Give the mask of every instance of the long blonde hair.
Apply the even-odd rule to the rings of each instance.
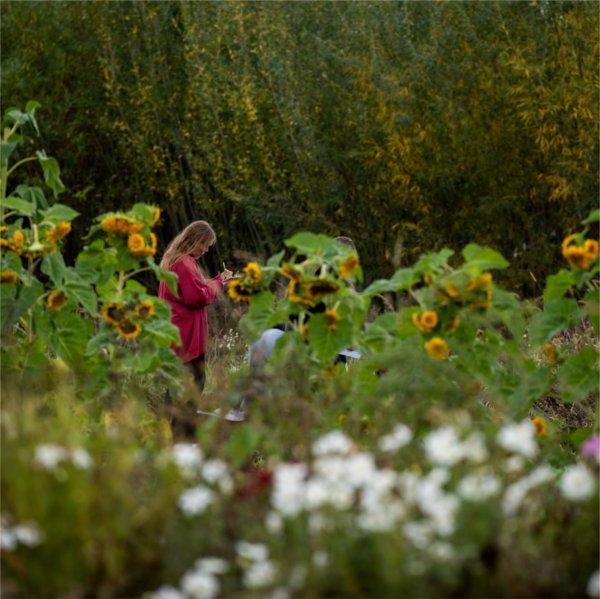
[[[161,260],[160,265],[163,270],[169,270],[184,257],[193,253],[201,246],[208,245],[212,245],[216,240],[216,234],[210,225],[205,221],[195,221],[190,224],[173,239],[168,246]]]

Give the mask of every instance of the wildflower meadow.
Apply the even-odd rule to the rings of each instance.
[[[409,49],[387,46],[393,32],[403,31],[414,50],[430,47],[407,24],[433,27],[445,9],[456,40],[433,28],[461,57],[486,44],[487,28],[471,29],[469,23],[502,23],[497,79],[489,80],[484,104],[514,76],[523,77],[537,43],[525,30],[554,23],[548,48],[564,30],[564,62],[583,49],[574,42],[593,20],[586,3],[534,2],[517,15],[518,3],[358,3],[268,3],[40,3],[3,7],[8,38],[17,40],[25,13],[42,32],[63,14],[67,22],[77,17],[85,31],[94,17],[105,48],[120,29],[108,27],[119,13],[132,32],[101,70],[109,113],[88,114],[93,87],[81,91],[73,81],[73,121],[63,104],[45,106],[43,94],[20,99],[4,86],[0,170],[1,593],[8,598],[140,597],[147,599],[350,597],[600,597],[599,512],[600,432],[598,421],[600,266],[596,135],[595,166],[584,165],[593,115],[565,97],[584,98],[562,77],[539,119],[548,141],[539,162],[515,167],[514,180],[530,180],[531,203],[512,207],[520,218],[473,209],[465,235],[446,221],[439,178],[453,161],[436,135],[458,135],[450,124],[445,134],[424,121],[403,138],[405,123],[387,93],[409,74],[385,61],[380,94],[372,97],[362,51],[352,45],[346,19],[356,10],[358,37],[371,30],[374,68],[388,49],[399,61]],[[182,340],[169,304],[158,296],[159,282],[177,295],[178,275],[159,266],[169,240],[191,220],[213,217],[219,241],[200,263],[211,275],[222,263],[234,273],[208,311],[209,337],[203,390],[173,350]],[[154,81],[139,72],[140,35],[167,14],[148,39],[181,51],[184,62],[161,63],[171,76],[189,63],[190,105],[215,106],[199,75],[215,82],[213,93],[233,102],[224,72],[243,55],[250,65],[268,60],[262,36],[272,25],[296,40],[283,23],[297,14],[299,31],[320,40],[312,58],[295,46],[273,48],[264,88],[242,68],[240,107],[179,128],[148,109],[153,91],[170,92],[174,104],[184,97],[154,69]],[[366,122],[352,158],[364,160],[362,176],[372,187],[331,175],[335,159],[302,124],[308,99],[321,96],[312,86],[289,114],[292,90],[273,85],[315,61],[326,80],[342,59],[329,39],[344,41],[346,77],[360,81],[356,115]],[[341,87],[337,114],[324,81],[316,122],[337,123],[351,102]],[[354,232],[338,225],[353,221],[326,200],[340,194],[342,179],[362,201],[348,206],[357,215]],[[470,167],[484,178],[492,162],[463,168],[463,182],[446,190],[450,197],[471,197]],[[285,118],[295,119],[286,142],[271,143],[264,124]],[[511,222],[539,235],[528,278],[528,257]],[[508,173],[489,175],[489,193],[514,194]],[[540,85],[551,56],[538,57],[527,78]],[[50,73],[65,56],[43,35]],[[473,105],[448,108],[457,128],[465,126]],[[397,106],[425,95],[415,83],[397,96]],[[315,15],[343,28],[319,38]],[[503,95],[508,103],[529,93],[519,80]],[[98,165],[75,161],[97,143]],[[282,98],[276,112],[259,101],[263,93]],[[578,110],[572,121],[551,120],[562,110]],[[111,152],[125,161],[107,176]],[[200,33],[202,13],[217,33]],[[85,118],[91,122],[82,137],[73,133]],[[555,159],[565,180],[550,179]],[[253,247],[250,230],[269,237]],[[422,103],[423,120],[440,108]],[[341,127],[329,142],[345,147]],[[531,230],[527,207],[542,219]],[[189,154],[175,152],[179,133]],[[437,190],[415,211],[421,193]],[[317,148],[330,160],[318,169]],[[297,150],[293,161],[283,148],[287,142]],[[361,155],[372,133],[373,154]],[[579,85],[585,78],[587,58],[581,60]],[[485,137],[486,153],[500,141]],[[372,132],[368,119],[380,122],[381,132]],[[2,50],[9,70],[13,50]],[[128,103],[139,83],[139,103]],[[119,118],[106,119],[117,105]],[[478,141],[470,129],[474,155]],[[595,184],[585,178],[595,168]],[[497,157],[512,149],[496,147]]]

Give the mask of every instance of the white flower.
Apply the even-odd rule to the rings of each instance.
[[[28,522],[13,527],[12,531],[18,541],[22,544],[31,547],[39,545],[43,541],[43,536],[40,532],[36,524]]]
[[[177,589],[171,586],[164,585],[151,594],[151,599],[184,599],[184,595]]]
[[[376,532],[383,532],[391,530],[395,528],[399,520],[403,518],[406,512],[404,504],[399,500],[391,500],[377,507],[379,509],[370,509],[360,514],[357,519],[357,525],[364,530]]]
[[[202,475],[205,480],[210,483],[214,483],[218,481],[223,476],[227,475],[227,464],[223,461],[219,459],[213,459],[205,462],[202,468]]]
[[[272,594],[270,598],[271,599],[288,599],[291,597],[290,593],[287,589],[283,587],[278,587],[280,588],[275,589]]]
[[[283,527],[283,520],[280,514],[274,511],[270,511],[267,515],[265,519],[265,525],[268,531],[272,534],[278,534],[282,531]]]
[[[274,486],[271,499],[272,506],[285,516],[295,516],[303,509],[305,497],[305,478],[308,470],[304,464],[281,464],[276,467],[274,473]]]
[[[0,531],[0,548],[4,550],[10,551],[14,550],[17,546],[18,542],[17,538],[12,529],[3,527]]]
[[[254,544],[243,540],[236,543],[236,551],[241,558],[253,561],[266,561],[268,557],[268,549],[266,545],[262,544]]]
[[[398,450],[409,443],[413,439],[413,434],[410,428],[403,424],[399,423],[394,428],[391,433],[380,438],[378,445],[380,450],[384,452],[393,452]]]
[[[450,466],[454,465],[463,458],[463,453],[461,444],[456,431],[453,427],[446,426],[437,429],[427,434],[423,440],[424,449],[428,459],[434,464]]]
[[[194,570],[185,574],[181,582],[181,586],[186,596],[192,599],[211,599],[217,595],[219,591],[219,583],[217,577],[199,570]]]
[[[311,534],[317,534],[328,528],[329,522],[323,514],[316,512],[309,514],[308,527]]]
[[[448,470],[443,468],[436,468],[426,476],[419,480],[416,491],[415,498],[417,504],[422,512],[431,518],[431,524],[439,534],[445,536],[450,534],[454,531],[455,515],[459,505],[458,499],[454,496],[443,491],[442,488],[449,478]]]
[[[504,470],[509,473],[519,472],[524,468],[525,464],[524,458],[520,455],[513,455],[505,460],[504,465]]]
[[[313,444],[312,449],[314,456],[320,456],[328,454],[346,454],[350,452],[353,446],[352,440],[340,431],[333,431],[317,439]]]
[[[428,547],[433,537],[433,530],[429,522],[409,522],[403,525],[402,530],[404,534],[417,548],[422,549]]]
[[[350,484],[356,488],[359,488],[368,485],[376,472],[376,468],[373,456],[369,453],[363,452],[349,456],[345,461],[345,465],[347,480]]]
[[[520,423],[513,423],[505,425],[499,432],[497,436],[497,442],[505,449],[511,452],[520,454],[526,457],[534,458],[538,451],[538,446],[535,440],[535,427],[530,420],[524,420]]]
[[[549,466],[539,466],[527,475],[509,486],[506,490],[502,500],[502,506],[504,514],[510,516],[516,514],[526,496],[529,491],[539,485],[551,480],[554,476]]]
[[[429,550],[430,555],[435,558],[441,561],[449,561],[453,559],[455,555],[455,551],[452,545],[449,543],[441,541],[436,541],[430,545]]]
[[[81,469],[86,470],[92,467],[93,461],[89,453],[85,449],[81,448],[76,448],[71,451],[71,457],[73,464],[77,467]]]
[[[243,578],[243,584],[248,588],[258,588],[267,586],[273,583],[277,574],[277,570],[273,562],[266,560],[264,561],[258,561],[252,564],[245,572]]]
[[[173,460],[180,469],[183,475],[187,478],[193,477],[198,470],[203,460],[203,455],[197,444],[191,443],[178,443],[173,446],[172,453]]]
[[[43,444],[36,447],[35,456],[35,460],[39,465],[48,470],[53,470],[62,461],[68,459],[68,452],[64,447],[54,444]]]
[[[326,568],[329,563],[329,555],[324,551],[320,550],[313,553],[312,561],[315,566],[319,568]]]
[[[214,493],[206,487],[200,485],[185,491],[180,495],[178,502],[179,507],[188,516],[196,515],[202,513],[212,502],[214,498]]]
[[[559,482],[560,490],[565,497],[573,501],[581,501],[587,499],[593,495],[596,485],[596,480],[590,473],[587,467],[582,464],[575,464],[567,468],[564,472]]]
[[[464,477],[460,482],[458,486],[458,494],[464,499],[475,502],[479,501],[483,501],[497,494],[501,487],[499,479],[493,475],[489,474],[472,474]]]
[[[199,558],[195,563],[195,569],[196,569],[210,575],[223,574],[228,571],[229,567],[227,562],[222,559],[214,557]]]
[[[480,463],[486,460],[488,456],[488,452],[486,446],[484,436],[478,432],[472,432],[461,444],[462,452],[464,458],[476,463]]]
[[[595,572],[591,575],[587,584],[586,591],[589,597],[600,597],[600,570]]]

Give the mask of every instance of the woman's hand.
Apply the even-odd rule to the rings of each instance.
[[[232,278],[233,274],[233,272],[227,269],[226,268],[223,272],[219,273],[220,280],[224,283],[228,281]]]

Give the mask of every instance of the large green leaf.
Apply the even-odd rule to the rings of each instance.
[[[549,301],[545,306],[543,311],[536,314],[532,319],[529,328],[529,335],[531,343],[536,344],[541,344],[549,340],[567,328],[578,323],[581,319],[583,315],[583,311],[579,308],[576,301],[572,299],[559,298]]]
[[[92,286],[85,280],[80,277],[77,272],[72,269],[70,269],[67,274],[63,287],[63,289],[68,296],[74,299],[78,302],[92,315],[97,315],[97,296]]]
[[[154,319],[147,322],[143,323],[143,327],[146,333],[152,336],[160,345],[168,347],[174,344],[178,345],[181,343],[179,329],[171,323],[164,320]]]
[[[506,394],[507,401],[514,417],[519,418],[525,417],[533,404],[544,396],[547,392],[550,385],[549,368],[545,367],[538,367],[531,361],[524,363],[522,368],[515,372],[516,384],[512,391]]]
[[[563,269],[561,269],[558,273],[548,276],[546,280],[546,284],[543,297],[544,297],[544,302],[546,302],[563,297],[566,291],[572,287],[575,283],[575,279],[572,271]]]
[[[591,288],[586,294],[584,298],[585,304],[585,310],[597,335],[600,328],[600,289],[596,288]]]
[[[44,173],[44,178],[46,183],[53,191],[55,197],[64,191],[65,187],[60,178],[60,168],[56,159],[47,156],[44,150],[35,152]]]
[[[428,254],[421,256],[412,269],[418,273],[434,272],[444,268],[447,265],[448,259],[454,255],[454,251],[447,248],[444,248],[437,252]]]
[[[498,252],[492,248],[480,246],[474,243],[470,243],[461,251],[466,262],[465,267],[472,272],[479,272],[494,269],[503,269],[509,266],[509,262]]]
[[[82,363],[82,359],[85,353],[88,340],[93,336],[94,328],[92,321],[81,317],[74,313],[67,310],[62,310],[55,315],[53,319],[54,329],[50,336],[51,346],[55,353],[73,366],[80,367]]]
[[[27,216],[31,216],[35,213],[36,207],[32,202],[14,196],[10,196],[3,199],[0,203],[1,207],[5,209],[14,210],[23,215]]]
[[[365,296],[372,296],[383,293],[390,292],[395,292],[403,289],[407,289],[414,285],[419,278],[412,268],[403,268],[396,271],[390,280],[380,279],[373,282],[363,293]]]
[[[0,163],[7,163],[12,153],[18,144],[15,142],[10,142],[0,141]]]
[[[53,222],[71,221],[79,215],[79,213],[68,206],[61,204],[54,204],[48,209],[42,212],[44,219]]]
[[[307,232],[300,232],[285,241],[286,245],[291,248],[296,249],[298,253],[305,255],[320,254],[318,255],[331,254],[335,254],[344,252],[343,248],[341,248],[342,244],[337,243],[334,239],[324,235]]]
[[[269,291],[264,291],[257,294],[251,298],[250,305],[247,314],[240,320],[240,327],[247,337],[252,341],[258,338],[263,331],[276,325],[286,323],[289,317],[289,313],[282,307],[276,310],[274,308],[274,295]]]
[[[35,186],[30,186],[22,184],[17,187],[15,191],[20,197],[34,205],[39,210],[43,210],[48,208],[48,203],[42,188]]]
[[[600,209],[594,209],[590,214],[583,222],[585,224],[591,224],[600,221]]]
[[[17,292],[13,292],[14,286],[4,284],[0,285],[1,312],[0,317],[0,327],[3,334],[13,325],[17,322],[20,317],[30,308],[34,305],[37,300],[44,292],[44,287],[40,282],[34,279],[30,286],[19,285]]]
[[[312,315],[308,323],[308,335],[310,347],[313,349],[317,357],[321,362],[326,363],[330,362],[341,350],[350,346],[353,339],[353,328],[352,323],[349,318],[340,314],[341,318],[337,322],[334,329],[330,331],[328,317],[324,313]]]
[[[598,353],[596,349],[588,346],[583,348],[580,352],[569,357],[560,368],[558,376],[562,400],[567,403],[572,403],[583,399],[591,392],[598,389],[599,380],[598,363]]]
[[[149,265],[157,279],[157,280],[165,282],[168,288],[173,294],[177,294],[177,275],[172,272],[164,270],[154,262],[153,258],[147,258],[147,264]]]
[[[41,266],[41,271],[49,277],[55,287],[61,287],[68,273],[68,270],[64,262],[62,254],[58,252],[53,253],[45,256],[42,261]]]

